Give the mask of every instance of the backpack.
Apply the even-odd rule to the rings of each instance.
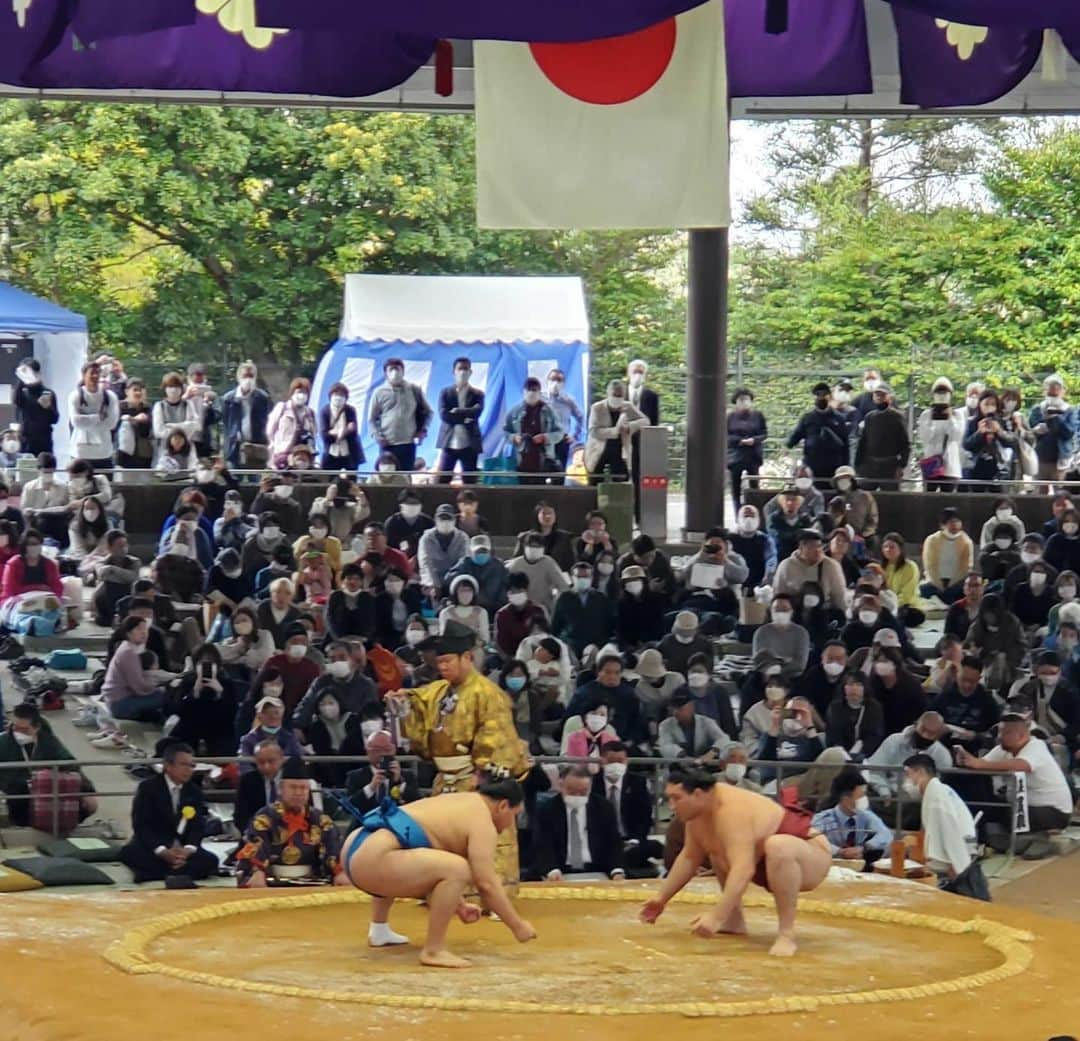
[[[45,661],[46,668],[76,671],[86,669],[88,662],[87,656],[80,648],[60,648],[52,650]]]

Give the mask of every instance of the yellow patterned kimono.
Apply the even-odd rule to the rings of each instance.
[[[413,753],[433,761],[438,771],[433,793],[470,791],[475,787],[475,772],[491,765],[508,770],[511,776],[521,780],[529,770],[527,753],[518,737],[508,697],[486,677],[474,670],[459,686],[452,688],[447,681],[441,680],[409,691],[409,711],[402,723],[402,734],[409,739]],[[512,826],[500,834],[496,854],[496,868],[504,883],[515,887],[520,878],[516,826]]]

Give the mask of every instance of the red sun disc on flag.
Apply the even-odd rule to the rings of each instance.
[[[601,105],[621,104],[643,95],[657,83],[668,67],[674,53],[677,35],[676,20],[672,18],[636,32],[615,37],[575,43],[534,43],[529,45],[535,61],[548,80],[561,91],[581,101]]]

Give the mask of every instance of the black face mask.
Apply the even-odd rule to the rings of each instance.
[[[880,411],[884,411],[889,407],[887,402],[876,403],[876,408]]]
[[[830,403],[828,398],[816,398],[815,401],[815,407],[820,410],[824,410],[828,409]]]
[[[916,732],[913,736],[913,743],[914,747],[920,750],[925,750],[935,743],[934,741],[921,735]]]

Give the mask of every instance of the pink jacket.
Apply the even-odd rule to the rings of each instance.
[[[565,756],[575,758],[587,758],[598,754],[605,744],[620,741],[617,735],[602,731],[594,740],[587,729],[583,728],[574,732],[567,738]]]

